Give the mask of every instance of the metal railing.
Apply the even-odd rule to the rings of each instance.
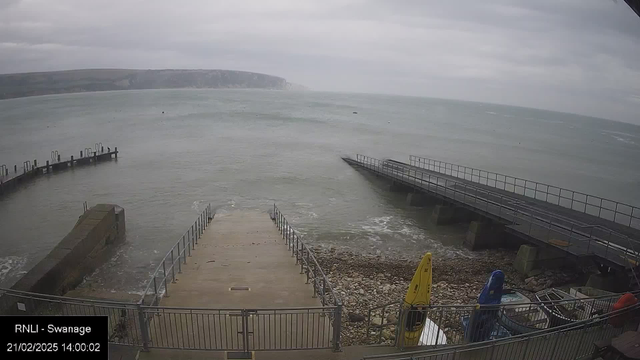
[[[608,260],[616,264],[628,267],[630,259],[636,259],[639,255],[631,249],[640,245],[638,241],[608,229],[585,225],[549,212],[541,212],[529,207],[510,196],[497,193],[463,182],[421,171],[417,168],[410,168],[399,163],[385,161],[358,154],[355,161],[359,165],[376,173],[387,176],[408,187],[422,191],[426,191],[449,201],[453,201],[476,212],[500,219],[509,223],[515,232],[533,237],[537,240],[552,244],[576,255],[592,254]],[[557,240],[567,241],[562,247],[558,245]]]
[[[300,274],[306,274],[306,283],[312,282],[313,287],[314,297],[319,297],[322,305],[325,307],[330,306],[336,310],[331,315],[333,323],[333,346],[336,351],[340,349],[340,340],[342,309],[342,304],[341,300],[334,290],[333,287],[318,263],[311,249],[301,239],[299,234],[289,225],[288,221],[274,203],[273,209],[272,218],[276,226],[282,235],[288,250],[291,251],[292,257],[296,257],[296,264],[300,264]]]
[[[208,204],[188,230],[182,236],[173,246],[164,257],[152,275],[150,280],[140,298],[139,303],[156,307],[163,296],[169,296],[168,287],[168,283],[175,283],[176,279],[176,273],[182,273],[182,265],[187,264],[187,258],[191,256],[191,251],[195,249],[199,239],[215,215],[210,204]],[[146,296],[152,296],[149,300]]]
[[[365,356],[364,359],[424,360],[483,359],[538,359],[571,360],[584,358],[593,354],[595,341],[608,340],[626,331],[638,329],[640,304],[632,306],[586,320],[580,321],[549,329],[523,334],[516,336],[443,348],[422,350],[392,354]]]
[[[536,199],[608,220],[633,228],[640,229],[640,208],[627,204],[543,183],[507,175],[422,157],[410,155],[409,161],[411,165],[480,184]]]
[[[367,344],[384,344],[405,348],[404,340],[407,328],[401,325],[409,319],[422,319],[430,335],[425,337],[423,342],[413,345],[440,347],[476,342],[522,334],[560,326],[570,323],[588,319],[611,312],[615,303],[623,294],[612,294],[595,297],[541,302],[505,303],[498,305],[428,305],[419,310],[402,308],[402,301],[387,303],[369,309],[367,316]],[[388,321],[390,313],[397,321]],[[637,296],[640,292],[631,292]]]
[[[108,324],[109,342],[119,344],[140,346],[144,345],[143,334],[143,328],[141,320],[142,308],[140,304],[128,303],[113,301],[81,299],[27,292],[0,288],[0,314],[7,315],[75,315],[108,316]]]
[[[332,320],[336,307],[275,308],[271,309],[220,309],[165,307],[143,307],[149,335],[149,347],[160,348],[237,351],[242,352],[274,350],[327,349],[334,348],[334,336]]]

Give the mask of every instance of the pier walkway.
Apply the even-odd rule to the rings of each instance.
[[[213,214],[209,205],[199,219],[168,254],[149,286],[153,296],[143,298],[153,306],[145,306],[147,348],[206,350],[225,350],[233,357],[242,358],[254,350],[339,349],[339,326],[341,318],[341,306],[312,254],[275,206],[271,213],[255,211],[237,211],[221,214]]]
[[[188,264],[182,267],[182,274],[178,276],[176,283],[171,285],[171,296],[164,298],[161,302],[163,306],[231,308],[248,308],[309,307],[322,306],[318,298],[313,298],[313,289],[306,282],[306,276],[300,273],[300,268],[285,245],[281,235],[267,213],[255,211],[237,211],[225,214],[217,214],[210,225],[204,232]]]
[[[579,257],[593,257],[601,264],[622,269],[636,266],[640,241],[640,230],[636,227],[639,214],[636,208],[630,208],[627,217],[622,220],[624,224],[619,223],[622,216],[614,214],[614,221],[602,216],[593,215],[588,211],[591,204],[588,195],[583,202],[585,211],[577,211],[573,203],[580,200],[572,199],[570,208],[563,206],[561,202],[565,197],[561,190],[558,194],[558,205],[540,199],[537,193],[539,191],[549,198],[549,192],[533,189],[533,198],[526,193],[530,188],[523,182],[524,193],[518,195],[516,185],[511,192],[504,185],[505,179],[493,180],[493,186],[454,176],[451,172],[443,173],[421,166],[417,166],[415,161],[409,164],[393,160],[380,160],[360,155],[355,159],[343,158],[352,166],[361,168],[388,179],[409,192],[420,192],[442,199],[458,207],[464,208],[504,225],[506,231],[526,240],[534,243],[551,245],[571,255]],[[598,212],[603,213],[602,206]]]
[[[79,152],[80,157],[71,156],[63,159],[57,151],[51,151],[51,160],[47,160],[44,164],[40,163],[36,160],[23,162],[22,166],[15,165],[10,168],[4,164],[0,164],[0,197],[17,186],[44,174],[49,174],[75,167],[87,165],[118,158],[118,150],[116,146],[113,150],[109,147],[105,148],[101,143],[97,143],[94,148],[86,148]]]

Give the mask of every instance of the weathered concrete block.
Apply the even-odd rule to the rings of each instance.
[[[607,291],[614,292],[622,292],[628,290],[629,280],[623,273],[619,274],[592,274],[589,278],[585,286]]]
[[[525,275],[534,269],[538,250],[537,247],[530,245],[522,245],[519,250],[515,259],[514,264],[515,269],[521,274]]]
[[[423,193],[408,193],[407,196],[406,201],[409,206],[426,206],[434,203],[436,201],[433,197]]]
[[[433,211],[431,216],[431,220],[434,224],[439,225],[448,224],[454,222],[454,216],[455,208],[452,206],[436,205]]]
[[[389,191],[394,192],[413,192],[413,188],[407,185],[393,181],[389,186]]]
[[[502,226],[479,221],[471,221],[467,233],[464,245],[471,250],[476,250],[496,247],[501,246],[503,239],[503,230]]]
[[[12,287],[12,289],[31,292],[61,295],[78,285],[86,275],[92,272],[105,261],[110,252],[108,251],[113,245],[121,243],[125,238],[125,224],[124,209],[116,205],[106,204],[100,204],[90,209],[82,215],[74,227],[46,257],[36,265]],[[6,304],[2,304],[0,312],[4,309]]]
[[[550,247],[536,247],[532,245],[521,245],[516,258],[514,262],[514,266],[521,274],[526,275],[530,273],[534,269],[540,267],[557,267],[562,265],[566,262],[567,254],[561,250]]]

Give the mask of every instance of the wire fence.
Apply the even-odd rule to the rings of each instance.
[[[358,154],[356,160],[346,159],[373,172],[387,177],[409,188],[429,193],[488,217],[510,224],[504,229],[520,235],[524,235],[560,248],[576,256],[593,255],[625,268],[637,261],[638,253],[634,250],[640,247],[640,242],[608,229],[585,224],[551,212],[541,212],[508,195],[498,193],[464,182],[422,171],[416,167],[411,168],[395,161],[385,161]]]
[[[600,197],[543,183],[502,174],[427,158],[412,155],[408,158],[410,165],[495,188],[536,199],[608,220],[633,228],[640,229],[640,208],[631,205]]]
[[[195,249],[199,239],[208,225],[214,219],[215,214],[212,210],[211,204],[208,204],[191,226],[173,246],[164,257],[152,275],[139,301],[140,304],[157,306],[162,297],[169,295],[168,288],[170,283],[175,283],[176,279],[176,274],[182,273],[182,266],[187,264],[187,260],[191,255],[191,251]]]
[[[640,303],[632,306],[588,319],[549,329],[503,338],[442,348],[431,348],[407,352],[381,355],[365,356],[364,359],[412,360],[438,360],[493,359],[570,360],[586,358],[602,350],[602,343],[606,344],[610,340],[626,331],[637,330],[640,323]],[[594,342],[601,342],[597,346]]]

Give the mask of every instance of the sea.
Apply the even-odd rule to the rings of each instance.
[[[126,209],[126,240],[112,259],[87,278],[83,286],[135,293],[141,290],[158,263],[209,203],[221,213],[250,208],[266,211],[276,204],[308,242],[316,246],[331,247],[384,256],[409,257],[429,251],[436,257],[475,257],[461,245],[467,231],[465,224],[435,227],[429,221],[430,209],[408,207],[402,194],[391,193],[381,180],[356,171],[340,158],[360,154],[406,161],[411,154],[534,180],[640,206],[640,126],[572,114],[492,104],[414,97],[345,93],[254,90],[214,90],[188,89],[101,92],[42,96],[0,101],[0,162],[11,169],[27,160],[45,162],[55,150],[65,159],[97,144],[119,149],[118,160],[40,177],[0,199],[0,287],[9,287],[43,257],[70,231],[83,211],[84,201],[90,206],[100,203],[115,203]]]

